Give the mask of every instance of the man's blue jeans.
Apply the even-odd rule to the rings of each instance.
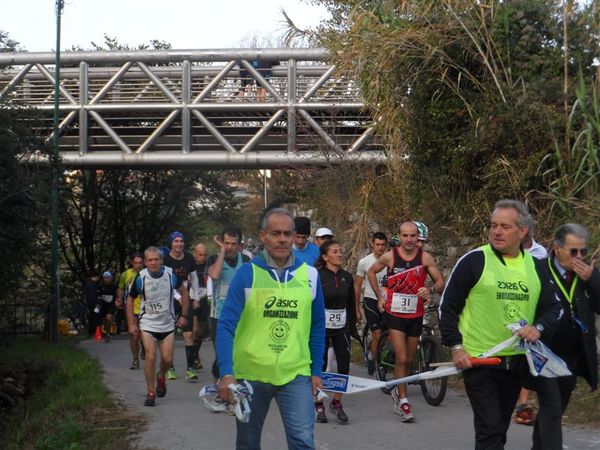
[[[287,384],[280,386],[254,381],[249,381],[253,388],[254,392],[250,406],[251,410],[249,423],[245,424],[236,420],[237,431],[236,450],[261,450],[261,435],[263,426],[272,398],[276,399],[284,426],[289,449],[314,449],[314,411],[311,378],[306,376],[299,376]]]

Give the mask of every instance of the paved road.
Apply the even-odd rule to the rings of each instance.
[[[207,368],[212,361],[212,344],[204,342],[201,354],[205,367],[199,374],[199,383],[189,383],[184,380],[185,359],[182,340],[178,339],[176,344],[175,361],[180,379],[168,382],[168,392],[166,398],[158,399],[155,408],[144,407],[145,385],[142,370],[128,370],[131,361],[127,339],[124,334],[110,343],[83,341],[80,346],[101,362],[107,386],[126,404],[148,416],[148,427],[141,432],[137,441],[138,448],[146,450],[193,449],[220,450],[235,448],[235,418],[222,413],[216,415],[206,410],[197,395],[201,386],[212,382],[210,372]],[[471,409],[465,396],[450,391],[440,407],[432,407],[426,404],[417,386],[409,386],[409,396],[415,412],[416,422],[408,424],[401,423],[398,416],[394,415],[390,398],[379,391],[368,392],[344,397],[344,407],[350,418],[350,425],[337,425],[331,416],[328,424],[316,424],[316,443],[319,450],[359,450],[402,448],[414,450],[439,449],[459,450],[473,448],[474,440]],[[263,450],[279,450],[285,448],[285,437],[275,402],[273,402],[263,433],[262,446]],[[600,449],[600,433],[566,428],[564,448],[573,450]],[[512,424],[506,449],[519,450],[530,448],[531,427]],[[357,376],[367,376],[363,368],[356,366],[351,369]]]

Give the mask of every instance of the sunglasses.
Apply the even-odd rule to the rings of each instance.
[[[585,257],[588,253],[588,249],[586,248],[570,248],[560,247],[569,252],[570,256],[575,257],[580,253],[581,257]]]

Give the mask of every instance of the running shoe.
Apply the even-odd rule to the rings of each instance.
[[[412,412],[412,408],[410,404],[411,403],[404,403],[400,405],[400,407],[402,412],[401,417],[401,421],[404,422],[410,422],[414,421],[414,417]]]
[[[155,393],[151,392],[149,393],[148,393],[146,398],[144,402],[144,406],[153,407],[155,406]]]
[[[195,370],[191,367],[186,370],[186,380],[191,382],[195,382],[198,381],[198,377]]]
[[[216,413],[223,412],[227,412],[227,403],[217,396],[213,399],[209,398],[206,396],[201,398],[206,408],[210,411]]]
[[[315,415],[316,413],[315,421],[319,423],[327,423],[328,421],[327,417],[326,417],[324,404],[321,402],[316,402],[315,405]]]
[[[134,358],[132,363],[130,367],[130,370],[135,370],[139,369],[140,363],[138,358]]]
[[[394,413],[398,415],[402,415],[402,410],[400,404],[400,400],[398,392],[397,387],[391,390],[391,396],[394,403],[393,409]]]
[[[161,398],[165,396],[167,391],[166,381],[165,377],[160,377],[158,372],[157,374],[156,391],[156,395]]]
[[[203,367],[202,363],[200,358],[196,358],[194,362],[194,366],[193,366],[195,370],[201,370]]]
[[[329,405],[330,410],[335,414],[337,419],[339,423],[344,424],[348,423],[348,417],[346,413],[344,412],[343,407],[341,401],[337,400],[332,400]]]
[[[526,425],[533,425],[536,418],[535,413],[531,407],[529,407],[525,404],[520,404],[522,405],[517,405],[515,416],[516,423]]]
[[[167,372],[167,379],[170,380],[175,380],[177,377],[176,372],[174,368],[175,367],[171,367]]]

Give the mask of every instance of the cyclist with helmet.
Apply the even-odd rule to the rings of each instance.
[[[413,222],[404,222],[400,227],[399,245],[382,255],[368,270],[367,277],[378,300],[378,306],[384,317],[384,324],[388,327],[395,354],[395,377],[399,378],[409,375],[421,332],[424,312],[424,304],[429,301],[434,292],[441,293],[444,285],[443,278],[432,256],[417,246],[418,238],[418,226]],[[394,403],[394,412],[401,416],[402,422],[410,422],[414,420],[411,406],[407,398],[407,389],[405,384],[400,384],[391,392]],[[387,267],[387,292],[385,296],[377,281],[377,273]],[[428,274],[435,284],[430,290],[424,286]]]
[[[422,222],[417,221],[413,221],[413,223],[417,226],[418,236],[417,247],[422,248],[424,243],[428,242],[429,238],[429,231],[427,226]]]
[[[373,264],[385,253],[386,249],[387,238],[385,234],[381,232],[376,232],[371,236],[372,252],[363,258],[358,263],[354,283],[356,303],[356,312],[357,320],[361,322],[362,318],[360,307],[360,302],[361,296],[364,310],[365,318],[372,335],[370,349],[365,356],[368,374],[373,375],[375,368],[375,361],[377,357],[377,347],[381,333],[381,329],[382,313],[378,310],[377,299],[371,288],[369,283],[364,283],[369,268]],[[386,272],[385,268],[377,274],[378,284],[382,286]]]

